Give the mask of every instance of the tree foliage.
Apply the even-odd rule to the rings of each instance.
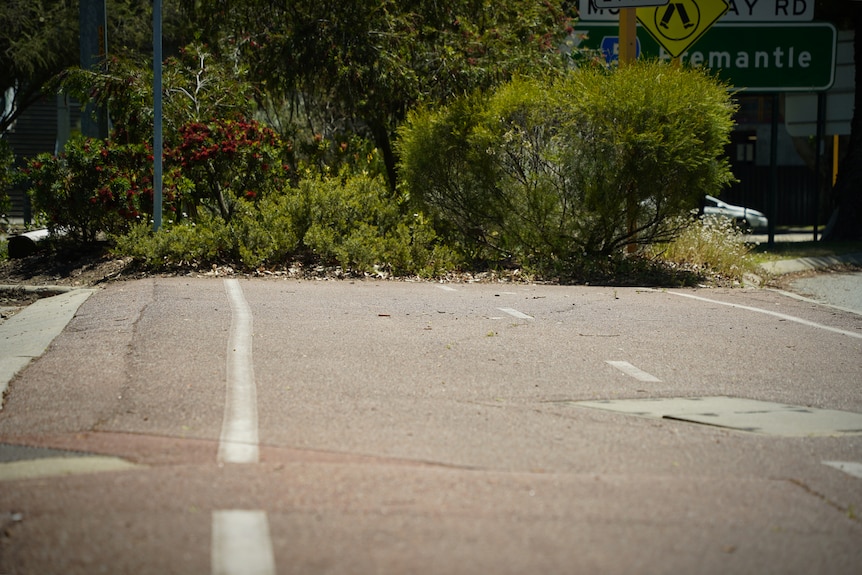
[[[38,98],[41,86],[56,73],[78,61],[78,23],[77,2],[58,0],[5,0],[0,5],[0,96],[4,101],[4,105],[0,110],[0,133],[5,132],[23,110]]]
[[[79,64],[79,0],[3,0],[0,4],[0,99],[4,104],[0,109],[0,133],[4,132],[26,108],[37,99],[46,83],[65,69]],[[152,3],[135,0],[106,0],[108,54],[144,55],[152,52]],[[182,8],[181,0],[168,0],[163,8],[164,36],[167,52],[171,53],[190,42],[194,35],[195,26]]]
[[[178,50],[177,55],[168,57],[163,64],[163,126],[166,142],[176,139],[182,126],[190,122],[205,122],[215,119],[237,120],[251,117],[256,109],[252,87],[243,68],[212,53],[204,45],[194,44]],[[75,66],[68,68],[56,76],[49,85],[52,89],[68,94],[83,103],[92,103],[110,110],[116,137],[129,141],[141,142],[153,138],[153,75],[150,58],[132,53],[127,55],[110,55],[102,70],[85,70]]]
[[[558,68],[563,64],[558,48],[570,28],[569,15],[559,0],[537,2],[530,0],[376,0],[224,0],[216,11],[197,12],[205,36],[224,38],[223,49],[235,50],[249,67],[251,79],[269,96],[271,109],[287,101],[287,114],[295,125],[328,136],[341,131],[366,133],[374,139],[384,156],[390,178],[394,181],[395,158],[391,146],[392,131],[411,107],[421,102],[443,102],[469,91],[498,84],[520,71]]]

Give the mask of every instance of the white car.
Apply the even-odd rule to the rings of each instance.
[[[707,194],[705,198],[704,209],[704,215],[717,215],[726,217],[731,219],[743,227],[758,231],[768,229],[768,219],[762,212],[748,208],[729,204]]]

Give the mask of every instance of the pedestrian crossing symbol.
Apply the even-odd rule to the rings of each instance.
[[[700,38],[715,22],[728,12],[729,6],[727,0],[670,0],[666,5],[637,8],[637,18],[640,23],[671,56],[675,58],[680,56]]]

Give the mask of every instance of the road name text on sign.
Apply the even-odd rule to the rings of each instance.
[[[670,0],[591,0],[598,9],[612,9],[617,10],[623,8],[632,8],[648,6],[658,6],[667,4]]]
[[[720,19],[720,23],[741,23],[764,22],[776,23],[795,22],[809,22],[813,20],[815,0],[727,0],[730,10]],[[599,0],[578,0],[579,19],[584,22],[603,22],[619,21],[619,7],[609,7],[610,2]]]

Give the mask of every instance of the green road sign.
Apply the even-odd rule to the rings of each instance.
[[[833,82],[835,65],[836,29],[829,23],[761,24],[714,25],[680,57],[684,65],[707,67],[735,88],[753,91],[820,91],[829,89]],[[581,46],[598,50],[613,44],[609,39],[619,36],[617,26],[579,23],[574,34],[584,33],[588,36],[580,42]],[[640,58],[671,59],[669,55],[643,27],[638,27],[637,34],[640,45]]]

